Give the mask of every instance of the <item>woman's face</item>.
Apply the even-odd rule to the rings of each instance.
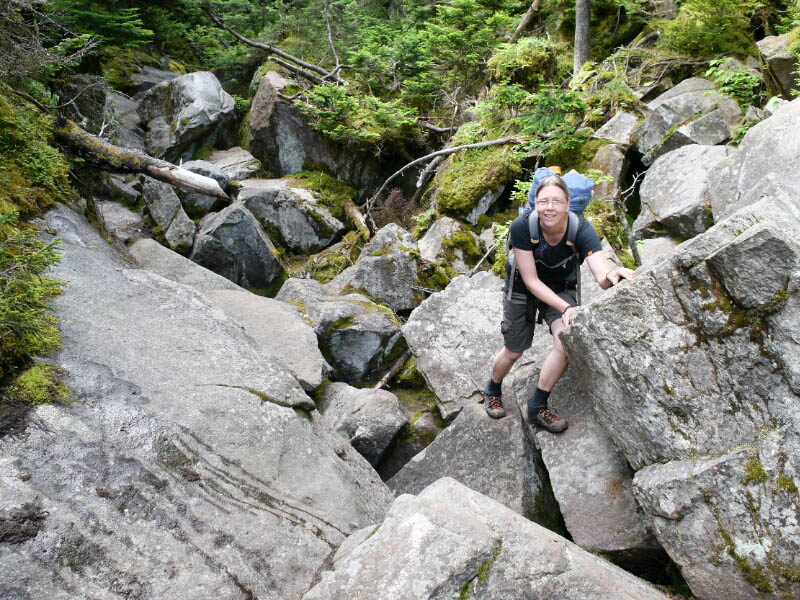
[[[539,189],[536,199],[536,211],[542,225],[549,228],[557,226],[561,224],[566,220],[569,209],[568,201],[564,192],[561,188],[555,185],[549,185]]]

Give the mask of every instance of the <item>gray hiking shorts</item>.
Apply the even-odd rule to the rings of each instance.
[[[518,295],[514,294],[511,299],[504,295],[503,306],[503,320],[501,326],[501,331],[504,341],[504,345],[510,352],[523,352],[531,347],[536,322],[546,322],[549,328],[553,322],[561,317],[561,313],[556,309],[539,301],[531,295],[527,293],[524,301]],[[556,294],[561,298],[573,305],[577,305],[575,290],[568,289]],[[539,315],[537,320],[537,310]]]

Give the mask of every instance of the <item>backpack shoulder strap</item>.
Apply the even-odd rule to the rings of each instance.
[[[529,223],[529,228],[530,238],[531,242],[534,247],[540,242],[540,235],[539,220],[538,215],[535,211],[531,211],[528,219]]]
[[[573,252],[577,254],[577,249],[575,246],[575,241],[580,224],[580,218],[576,213],[569,211],[568,216],[567,239],[567,245],[571,247]],[[529,217],[529,229],[531,242],[534,246],[540,242],[540,232],[538,215],[532,211]]]

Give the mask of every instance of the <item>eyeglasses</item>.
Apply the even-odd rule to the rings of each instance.
[[[545,207],[550,206],[557,207],[565,205],[567,203],[563,200],[551,199],[542,199],[540,200],[536,199],[536,204]]]

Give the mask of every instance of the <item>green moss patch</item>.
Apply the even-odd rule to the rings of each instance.
[[[326,207],[332,216],[340,220],[345,220],[343,205],[344,200],[353,200],[356,196],[356,192],[351,186],[320,170],[303,170],[286,177],[289,184],[307,189],[315,193],[320,204]]]
[[[18,400],[34,405],[50,403],[62,404],[72,399],[72,394],[69,389],[61,380],[65,373],[63,369],[47,363],[38,363],[25,370],[15,378],[8,390],[10,396]]]

